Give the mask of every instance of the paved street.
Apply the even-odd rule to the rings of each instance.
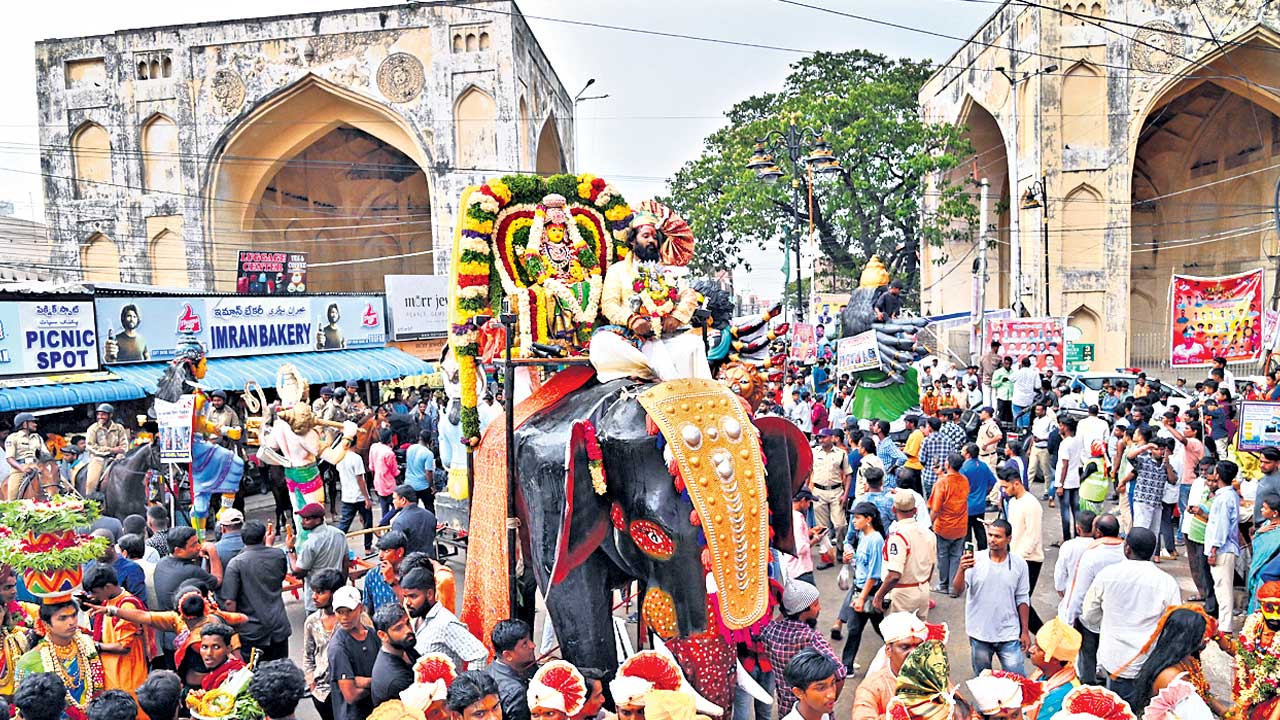
[[[947,622],[951,630],[948,645],[953,682],[972,676],[968,638],[964,630],[964,600],[933,593],[937,606],[930,614],[930,622]],[[1043,503],[1045,510],[1044,526],[1046,550],[1046,559],[1033,601],[1042,618],[1049,618],[1056,610],[1058,599],[1053,587],[1053,570],[1057,557],[1057,548],[1047,546],[1061,539],[1058,511]],[[852,706],[854,690],[881,644],[869,626],[864,635],[857,661],[861,666],[859,673],[847,682],[837,704],[835,719],[848,718]],[[822,614],[818,628],[826,635],[845,595],[837,586],[838,566],[817,572],[818,585],[821,592]],[[1230,697],[1231,658],[1217,649],[1216,645],[1210,645],[1203,657],[1204,666],[1216,693],[1221,697]],[[290,640],[291,656],[301,664],[302,652],[301,626],[305,616],[301,598],[286,596],[285,605],[295,632]],[[1161,567],[1178,578],[1185,598],[1195,595],[1185,555],[1175,560],[1165,560]],[[268,520],[272,509],[270,494],[249,498],[246,508],[250,517]],[[302,720],[319,720],[314,708],[304,702],[297,713]],[[458,577],[457,586],[460,594],[463,586],[462,560],[455,560],[452,564]],[[842,641],[833,643],[838,655],[842,647]],[[352,546],[358,553],[362,546],[354,541]],[[536,628],[535,637],[541,638],[541,626]]]

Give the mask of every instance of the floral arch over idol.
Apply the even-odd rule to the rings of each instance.
[[[543,176],[509,175],[463,193],[463,211],[454,250],[454,296],[451,305],[451,344],[459,363],[462,398],[463,437],[478,437],[476,382],[476,360],[480,355],[480,328],[475,318],[499,313],[505,299],[518,317],[516,352],[528,356],[534,343],[558,346],[571,355],[584,352],[598,313],[604,272],[612,261],[626,255],[625,236],[633,211],[619,192],[603,179],[589,174]]]

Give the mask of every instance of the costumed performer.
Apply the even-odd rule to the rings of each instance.
[[[284,467],[287,492],[292,506],[299,549],[304,544],[311,531],[303,529],[300,509],[312,503],[324,504],[324,483],[317,467],[317,460],[322,459],[336,466],[342,460],[357,435],[358,429],[355,423],[348,420],[341,423],[342,436],[327,448],[320,427],[331,427],[338,424],[322,420],[313,414],[310,404],[305,401],[307,382],[292,364],[284,364],[277,370],[277,390],[284,409],[278,411],[269,431],[263,437],[257,456],[261,462]]]
[[[1044,686],[1040,683],[1013,672],[987,669],[977,677],[967,681],[966,686],[974,699],[974,712],[987,720],[1035,720],[1039,715],[1044,697]]]
[[[892,720],[949,720],[956,705],[949,678],[949,665],[944,643],[940,641],[927,641],[916,648],[906,657],[897,675],[894,694],[888,704],[886,714]]]
[[[1139,652],[1145,658],[1129,695],[1131,707],[1135,712],[1143,712],[1151,698],[1175,679],[1185,679],[1193,685],[1206,703],[1220,716],[1226,716],[1228,708],[1213,696],[1199,656],[1210,640],[1219,636],[1217,622],[1205,612],[1201,606],[1188,604],[1169,607],[1162,615],[1148,641]]]
[[[1083,639],[1080,633],[1055,616],[1052,620],[1044,624],[1036,634],[1030,658],[1037,671],[1033,678],[1044,683],[1045,696],[1039,710],[1039,717],[1050,718],[1058,712],[1067,693],[1081,684],[1075,666]]]
[[[884,717],[897,686],[897,676],[907,657],[930,637],[930,628],[912,612],[897,612],[886,616],[881,622],[880,630],[885,643],[863,681],[856,689],[852,710],[852,720],[878,720]]]
[[[222,493],[222,506],[231,507],[239,488],[245,463],[231,450],[205,440],[206,435],[220,436],[235,440],[241,439],[241,428],[215,424],[205,417],[204,408],[207,397],[199,383],[207,374],[207,361],[205,348],[193,334],[185,333],[177,339],[174,359],[157,384],[156,402],[179,403],[185,394],[193,394],[193,403],[190,475],[192,483],[193,502],[191,510],[191,522],[202,538],[213,494]]]
[[[46,598],[39,610],[39,619],[44,632],[41,640],[18,660],[15,676],[15,687],[19,686],[27,675],[34,673],[54,672],[62,681],[67,690],[68,710],[73,706],[81,710],[105,689],[106,681],[105,672],[94,641],[79,630],[77,620],[80,606],[67,594],[64,599]]]
[[[1219,647],[1235,656],[1235,671],[1233,694],[1236,705],[1236,717],[1242,720],[1280,720],[1280,580],[1261,584],[1257,592],[1258,610],[1247,617],[1233,644],[1224,639],[1219,639]]]
[[[6,564],[0,567],[0,610],[3,614],[3,619],[0,623],[0,635],[4,641],[0,649],[0,696],[8,697],[13,695],[15,685],[14,676],[17,662],[30,648],[30,632],[35,626],[35,619],[38,614],[38,607],[32,604],[17,602],[17,578],[14,569]]]
[[[701,334],[687,328],[700,302],[699,294],[685,283],[686,267],[693,255],[694,237],[686,221],[666,207],[653,201],[644,201],[636,211],[627,234],[628,255],[609,267],[606,273],[600,308],[609,325],[599,327],[590,342],[589,355],[601,383],[627,376],[665,381],[682,378],[711,378]]]

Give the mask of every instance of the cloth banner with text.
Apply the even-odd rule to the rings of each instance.
[[[1264,270],[1259,270],[1224,277],[1198,277],[1173,275],[1171,285],[1172,328],[1170,353],[1172,367],[1208,366],[1217,355],[1231,362],[1258,360],[1263,346],[1263,300]]]
[[[869,330],[851,337],[841,338],[836,345],[837,367],[837,374],[841,375],[854,373],[867,370],[877,370],[881,368],[881,363],[876,340],[875,330]]]
[[[1064,335],[1067,323],[1066,319],[1061,317],[986,319],[986,344],[996,341],[1001,342],[1000,355],[1014,358],[1014,366],[1018,367],[1024,357],[1031,357],[1033,366],[1041,370],[1058,371],[1063,369],[1065,361],[1065,350]]]
[[[173,403],[157,398],[155,402],[156,418],[158,428],[157,439],[160,449],[160,460],[164,463],[180,464],[192,462],[192,429],[195,401],[194,395],[184,394],[177,402]]]

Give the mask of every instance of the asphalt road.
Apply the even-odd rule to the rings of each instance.
[[[930,613],[929,622],[947,622],[950,628],[948,648],[953,683],[960,683],[972,677],[968,637],[964,630],[964,599],[933,593],[936,606]],[[1046,558],[1038,585],[1033,595],[1033,605],[1043,618],[1049,618],[1056,610],[1058,598],[1053,586],[1053,568],[1057,558],[1057,548],[1048,546],[1062,539],[1058,511],[1043,503],[1045,510],[1044,523]],[[854,692],[881,643],[869,625],[864,633],[857,660],[862,669],[847,680],[837,704],[835,719],[849,718]],[[845,596],[837,585],[838,566],[816,572],[822,607],[818,628],[826,635]],[[1211,644],[1201,659],[1217,697],[1230,699],[1230,674],[1234,668],[1232,659]],[[305,616],[302,600],[286,595],[285,604],[294,632],[290,639],[290,656],[301,665],[302,651],[301,629]],[[1196,594],[1184,554],[1177,559],[1164,561],[1160,566],[1179,580],[1184,599]],[[270,494],[248,498],[246,509],[249,516],[264,520],[270,519],[272,505]],[[318,715],[308,700],[299,705],[298,717],[302,720],[318,720]],[[456,558],[450,562],[458,576],[457,585],[460,594],[463,586],[462,559]],[[352,548],[359,554],[362,550],[362,543],[353,539]],[[838,656],[843,645],[842,641],[833,643]],[[542,627],[535,629],[535,638],[541,638]],[[619,610],[619,616],[635,609]],[[1027,671],[1032,670],[1028,660]]]

